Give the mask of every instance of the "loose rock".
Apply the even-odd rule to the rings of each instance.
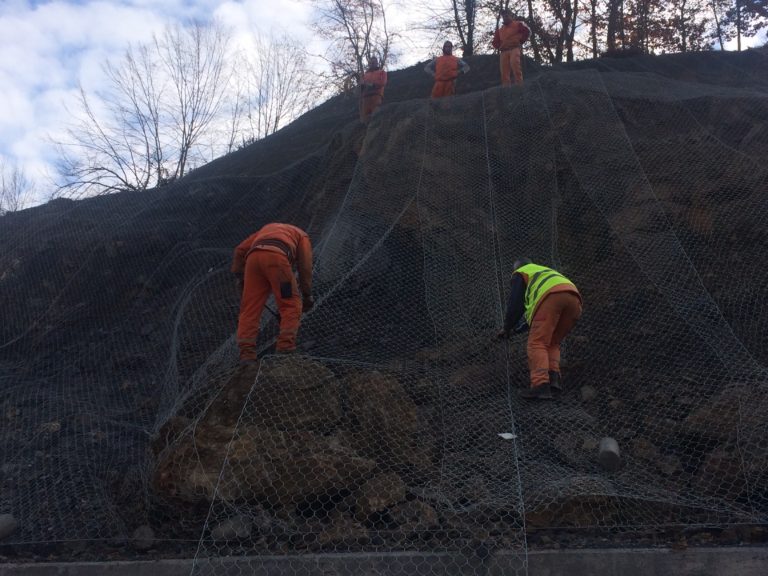
[[[252,523],[249,517],[243,516],[236,516],[224,520],[215,526],[211,531],[211,538],[216,541],[224,541],[249,538],[252,532]]]
[[[143,525],[134,530],[132,537],[132,546],[137,550],[149,550],[154,546],[155,540],[155,535],[153,529],[147,525]]]
[[[620,452],[618,444],[614,438],[606,437],[601,439],[599,447],[599,460],[601,465],[606,469],[610,471],[617,471],[621,464]]]

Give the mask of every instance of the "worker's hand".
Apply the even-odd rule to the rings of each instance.
[[[510,335],[509,331],[502,329],[496,335],[496,339],[501,340],[505,339],[509,339]]]
[[[515,334],[521,334],[527,332],[529,329],[529,325],[523,320],[511,331]]]
[[[306,312],[312,309],[314,305],[314,300],[311,294],[307,295],[304,295],[302,299],[302,307],[304,312]]]

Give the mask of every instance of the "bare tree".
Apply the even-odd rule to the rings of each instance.
[[[746,37],[753,37],[768,27],[768,5],[765,0],[733,0],[726,8],[724,17],[720,21],[722,36],[728,40],[737,39],[737,50],[742,50],[742,39]]]
[[[224,88],[228,83],[226,57],[229,36],[217,23],[203,24],[196,22],[187,27],[176,26],[168,28],[163,36],[155,40],[157,51],[171,80],[169,90],[172,95],[165,103],[165,112],[170,121],[176,140],[176,164],[172,177],[180,178],[185,174],[195,145],[217,117],[223,104],[226,93]]]
[[[419,7],[424,14],[425,22],[423,29],[435,34],[434,43],[440,46],[446,38],[457,37],[463,57],[469,57],[475,54],[483,40],[482,35],[478,33],[479,17],[483,11],[487,12],[491,9],[489,4],[480,2],[476,0],[442,0],[420,2]],[[494,6],[499,3],[493,2]]]
[[[664,43],[663,47],[671,51],[687,52],[692,50],[696,51],[708,48],[711,40],[710,26],[711,20],[705,0],[670,0],[664,5],[668,12],[665,29],[663,36]]]
[[[608,0],[607,30],[607,47],[608,51],[614,51],[625,46],[624,25],[624,0]],[[618,43],[620,40],[620,46]]]
[[[673,43],[674,32],[670,25],[670,19],[667,6],[677,0],[672,0],[665,2],[661,0],[628,0],[625,4],[625,25],[628,30],[627,47],[646,53],[650,53],[657,49],[674,50]]]
[[[256,49],[246,60],[248,100],[246,110],[251,139],[260,139],[275,132],[289,121],[306,111],[314,104],[318,91],[316,77],[307,67],[307,56],[301,44],[285,34],[279,35],[271,34],[256,34]]]
[[[134,140],[136,133],[135,124],[144,124],[143,118],[133,125],[125,122],[129,115],[127,105],[122,105],[122,100],[116,101],[97,99],[103,106],[101,115],[96,113],[89,97],[81,85],[79,93],[80,120],[68,128],[69,142],[55,141],[58,151],[56,168],[63,181],[59,183],[57,195],[77,197],[86,194],[101,194],[124,190],[141,190],[147,187],[153,172],[152,158],[153,152],[150,139]]]
[[[599,48],[598,35],[599,31],[605,27],[605,19],[603,13],[599,10],[600,4],[600,0],[588,0],[589,4],[588,22],[589,26],[589,38],[592,58],[596,59],[599,54]]]
[[[71,115],[79,119],[68,128],[68,140],[54,142],[59,152],[57,167],[60,177],[58,195],[74,196],[107,193],[122,190],[142,190],[184,175],[196,160],[210,159],[213,152],[203,153],[199,145],[221,116],[224,100],[228,93],[227,33],[216,23],[206,25],[195,23],[187,27],[170,27],[150,44],[128,48],[119,63],[107,62],[104,67],[107,87],[102,91],[89,95],[81,86],[77,111]]]
[[[727,4],[728,0],[709,0],[709,6],[712,12],[715,25],[715,28],[711,31],[712,38],[717,40],[720,50],[724,50],[724,34],[722,22],[723,15],[727,9]]]
[[[31,198],[33,191],[33,186],[32,182],[26,175],[23,169],[15,162],[10,162],[4,157],[0,155],[0,216],[23,209],[28,203]]]
[[[573,44],[577,26],[578,6],[578,0],[546,0],[542,3],[545,10],[546,18],[543,22],[539,34],[542,39],[542,44],[550,63],[561,63],[567,54],[568,61],[573,61]]]
[[[312,0],[316,11],[313,28],[320,36],[330,42],[329,52],[325,57],[331,67],[331,81],[337,84],[350,75],[361,78],[365,70],[367,59],[372,56],[376,56],[383,67],[392,57],[392,42],[395,36],[388,27],[384,0]]]

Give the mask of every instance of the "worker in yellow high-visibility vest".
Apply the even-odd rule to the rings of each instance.
[[[582,298],[576,286],[567,278],[553,269],[534,264],[528,258],[520,258],[514,262],[504,327],[498,334],[498,338],[508,338],[512,332],[522,332],[526,326],[530,328],[527,351],[530,374],[530,388],[519,393],[525,399],[551,399],[562,390],[562,380],[560,372],[560,344],[568,333],[572,330],[582,313]],[[525,322],[522,329],[518,327],[524,316]]]

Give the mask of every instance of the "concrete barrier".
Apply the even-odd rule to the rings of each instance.
[[[0,565],[0,576],[189,576],[194,569],[194,575],[233,574],[264,576],[355,576],[362,574],[388,576],[419,575],[444,576],[508,576],[518,574],[537,576],[761,576],[768,574],[768,547],[729,547],[725,548],[691,548],[681,551],[665,549],[635,549],[536,551],[527,553],[527,573],[524,554],[498,553],[486,559],[450,554],[395,553],[391,554],[336,554],[295,556],[233,557],[200,561],[184,560],[137,561],[133,562],[6,564]]]

